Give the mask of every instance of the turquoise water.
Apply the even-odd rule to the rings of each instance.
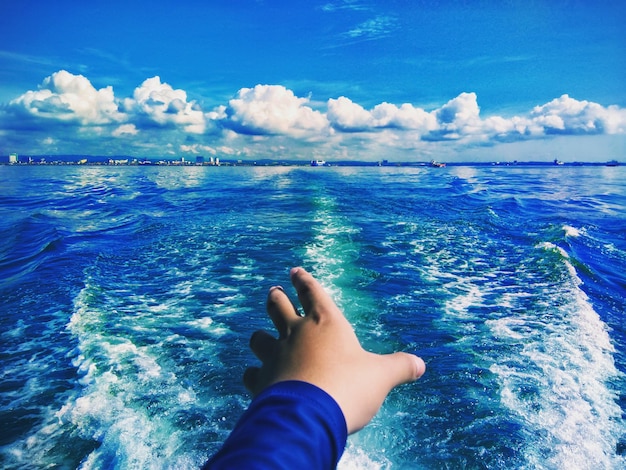
[[[251,332],[272,326],[263,309],[268,287],[288,283],[288,268],[299,264],[312,271],[343,309],[365,347],[376,352],[411,351],[423,356],[429,368],[420,382],[395,389],[372,424],[351,438],[339,469],[468,468],[618,469],[626,465],[626,167],[450,167],[446,168],[268,167],[0,167],[0,315],[1,398],[0,465],[4,468],[196,468],[219,447],[249,401],[240,376],[255,359],[246,346]]]

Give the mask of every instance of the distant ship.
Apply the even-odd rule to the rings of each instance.
[[[615,167],[619,165],[618,161],[616,160],[612,160],[608,162],[607,161],[606,166]]]
[[[311,166],[315,167],[320,166],[325,166],[327,165],[326,161],[322,160],[312,160],[311,162]]]
[[[446,166],[446,164],[444,163],[438,162],[434,160],[431,160],[430,165],[431,167],[442,168]]]

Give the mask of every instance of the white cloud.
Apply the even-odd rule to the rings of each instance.
[[[372,109],[371,113],[378,127],[388,127],[411,130],[416,130],[424,133],[436,129],[437,124],[435,115],[424,110],[413,106],[407,103],[402,104],[399,108],[395,105],[384,102],[376,106]]]
[[[217,150],[213,147],[207,145],[197,144],[188,145],[183,143],[180,147],[181,151],[187,153],[199,154],[204,153],[208,153],[212,155],[217,155]]]
[[[208,120],[215,121],[223,120],[227,118],[226,113],[227,108],[223,105],[220,105],[213,110],[206,113],[205,115]]]
[[[397,28],[397,21],[394,17],[386,16],[377,16],[377,17],[364,21],[352,29],[346,32],[344,36],[351,38],[372,39],[376,39],[388,36],[393,31]]]
[[[353,132],[364,131],[374,127],[374,120],[371,114],[361,106],[353,102],[347,98],[342,96],[337,99],[329,99],[327,105],[327,117],[332,126],[336,129],[348,132]]]
[[[364,11],[372,9],[371,5],[368,5],[356,0],[341,0],[343,1],[333,2],[327,3],[320,7],[321,10],[327,12],[332,12],[344,10],[357,11]]]
[[[606,108],[596,103],[583,100],[579,101],[565,94],[541,106],[536,106],[531,113],[533,121],[537,125],[542,126],[547,133],[584,134],[600,134],[604,133],[611,134],[624,133],[626,129],[626,110],[613,106]]]
[[[400,106],[388,103],[381,103],[369,111],[345,97],[328,100],[327,116],[331,125],[338,131],[353,133],[358,132],[369,133],[385,129],[395,129],[398,133],[411,131],[411,139],[419,139],[430,142],[439,141],[457,141],[461,144],[474,144],[491,145],[503,142],[543,138],[552,134],[578,134],[582,135],[605,134],[626,134],[626,111],[616,106],[604,107],[596,103],[575,100],[565,95],[544,105],[535,107],[527,116],[517,116],[507,117],[499,116],[481,117],[476,93],[462,93],[440,107],[429,112],[407,103]],[[385,136],[387,142],[407,142],[406,138]],[[381,141],[382,137],[373,136],[370,138]]]
[[[480,111],[477,101],[477,97],[475,93],[461,93],[459,96],[449,101],[435,112],[438,128],[434,131],[447,139],[456,139],[471,135],[478,135],[482,133],[482,122],[479,115]]]
[[[61,70],[46,78],[37,90],[25,92],[0,110],[0,131],[5,145],[22,153],[83,153],[85,145],[94,145],[93,153],[100,153],[104,147],[111,152],[136,152],[140,155],[153,155],[164,151],[239,156],[258,158],[273,154],[306,158],[313,155],[352,155],[356,158],[389,158],[404,155],[409,159],[443,150],[463,152],[472,147],[494,146],[505,143],[554,140],[574,136],[617,136],[611,142],[622,142],[626,135],[626,109],[562,96],[516,116],[494,115],[482,116],[476,93],[462,93],[434,109],[424,109],[409,103],[399,105],[383,102],[367,109],[345,96],[312,103],[309,97],[298,97],[292,90],[280,85],[258,85],[253,88],[243,88],[227,103],[204,111],[197,102],[189,100],[186,91],[174,88],[157,77],[149,78],[136,88],[131,98],[115,98],[112,87],[96,89],[87,78]],[[54,134],[54,143],[45,144],[44,137]],[[118,138],[105,140],[108,135]]]
[[[64,70],[52,74],[44,80],[37,91],[29,91],[9,103],[10,107],[34,118],[48,119],[65,122],[75,122],[83,126],[107,124],[121,121],[125,118],[118,110],[118,106],[115,101],[112,86],[96,90],[88,79],[81,75],[74,75]]]
[[[134,124],[125,124],[121,125],[112,132],[113,137],[128,136],[133,136],[138,134],[138,132],[139,132]]]
[[[398,106],[385,102],[375,106],[372,110],[368,111],[344,96],[337,99],[330,99],[327,104],[327,116],[330,123],[337,130],[348,132],[363,132],[386,128],[394,128],[398,130],[414,130],[424,133],[437,129],[437,120],[435,114],[413,106],[407,103]]]
[[[205,116],[195,102],[188,102],[186,91],[179,89],[173,89],[168,83],[161,83],[160,77],[156,76],[144,81],[141,86],[135,89],[132,99],[124,99],[124,106],[127,111],[144,119],[148,126],[154,124],[164,127],[182,127],[185,132],[200,134],[204,132],[206,127]]]
[[[242,134],[263,135],[281,134],[297,136],[303,136],[307,134],[324,132],[328,125],[327,121],[323,114],[305,105],[310,101],[306,98],[298,98],[291,90],[279,85],[258,85],[253,88],[242,88],[238,93],[236,98],[230,100],[226,113],[225,126]]]

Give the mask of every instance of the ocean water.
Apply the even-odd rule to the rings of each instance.
[[[339,469],[619,469],[626,468],[626,167],[450,167],[446,168],[268,167],[0,167],[0,467],[7,469],[196,469],[219,447],[250,400],[240,380],[245,368],[256,361],[246,345],[253,330],[272,327],[263,310],[267,288],[276,284],[288,285],[288,268],[302,264],[318,278],[342,308],[366,348],[375,352],[411,351],[423,356],[429,369],[420,381],[394,389],[371,425],[350,438]]]

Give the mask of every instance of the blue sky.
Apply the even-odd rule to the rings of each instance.
[[[559,158],[564,161],[626,159],[626,3],[610,1],[371,1],[361,0],[279,1],[228,0],[212,1],[63,1],[0,1],[0,153],[162,156],[173,157],[198,155],[248,159],[269,158],[392,160],[530,160]]]

